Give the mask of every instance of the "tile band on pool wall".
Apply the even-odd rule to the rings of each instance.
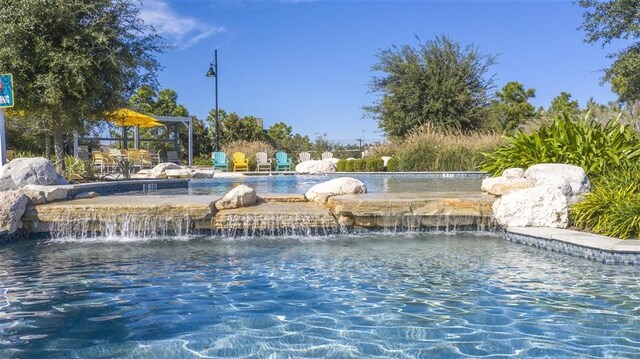
[[[74,185],[73,188],[69,189],[67,197],[72,198],[76,195],[83,192],[96,192],[102,196],[112,194],[137,191],[143,191],[145,185],[146,186],[153,185],[154,190],[166,189],[187,188],[189,187],[189,180],[183,179],[163,179],[161,180],[135,180],[111,182],[104,182]]]
[[[504,238],[512,242],[526,245],[538,248],[545,249],[555,252],[567,254],[578,257],[607,264],[617,264],[640,265],[640,253],[627,253],[613,252],[600,249],[589,248],[553,239],[537,237],[528,235],[514,233],[507,231]]]

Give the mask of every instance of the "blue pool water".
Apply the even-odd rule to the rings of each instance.
[[[312,357],[321,358],[380,357],[406,358],[491,357],[631,358],[640,356],[640,267],[610,266],[514,244],[492,236],[425,234],[373,234],[369,235],[315,238],[256,238],[248,240],[198,239],[105,242],[48,240],[5,244],[0,249],[0,358],[37,358],[290,358]]]
[[[247,176],[231,178],[196,179],[189,181],[189,189],[162,190],[162,194],[200,194],[204,195],[215,194],[224,194],[237,185],[244,184],[255,189],[257,193],[303,194],[314,185],[323,182],[339,177],[339,175],[265,175],[263,176]],[[482,178],[429,178],[422,175],[377,175],[349,174],[349,176],[361,180],[366,186],[370,193],[422,192],[426,191],[439,192],[476,192],[480,190]]]

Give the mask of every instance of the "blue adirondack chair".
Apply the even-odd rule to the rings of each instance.
[[[276,171],[287,170],[291,171],[292,167],[291,160],[285,152],[280,151],[276,153]]]
[[[224,170],[222,171],[227,171],[228,167],[228,160],[226,154],[223,152],[213,152],[212,155],[212,159],[214,170],[219,169]]]

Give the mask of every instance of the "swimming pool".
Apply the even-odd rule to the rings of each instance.
[[[610,266],[507,242],[498,237],[461,234],[369,234],[363,235],[308,238],[254,238],[248,241],[205,238],[115,242],[75,241],[26,241],[0,246],[0,357],[96,358],[117,357],[143,358],[292,357],[477,357],[485,356],[626,358],[640,356],[640,267]]]
[[[224,194],[237,185],[243,184],[253,188],[258,193],[297,194],[303,194],[314,185],[323,182],[342,176],[347,176],[359,179],[366,185],[369,193],[426,192],[479,192],[482,179],[481,177],[439,178],[416,174],[412,175],[381,175],[351,174],[337,175],[277,175],[245,176],[230,178],[223,177],[210,179],[194,179],[190,181],[188,189],[175,189],[158,191],[163,194],[187,194],[208,195],[213,194],[217,195]]]

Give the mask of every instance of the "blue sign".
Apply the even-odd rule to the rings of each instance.
[[[10,107],[14,107],[13,84],[13,79],[12,74],[0,74],[0,108]]]

